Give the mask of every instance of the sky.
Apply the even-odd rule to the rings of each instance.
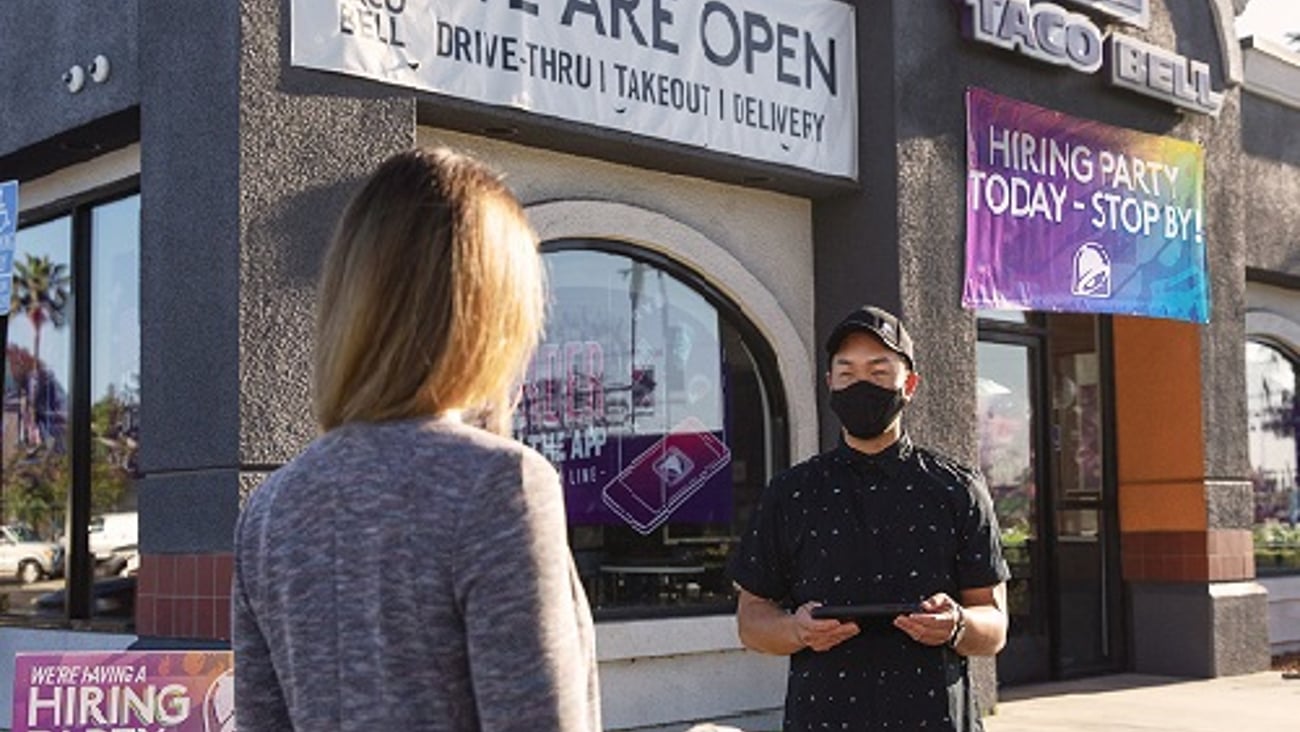
[[[1252,35],[1285,42],[1285,34],[1290,33],[1300,33],[1300,0],[1251,0],[1246,9],[1236,22],[1238,35],[1242,37]]]

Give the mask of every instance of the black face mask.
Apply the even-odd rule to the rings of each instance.
[[[903,389],[891,390],[862,379],[842,389],[830,391],[830,406],[850,435],[859,439],[872,439],[884,432],[899,414],[905,405]]]

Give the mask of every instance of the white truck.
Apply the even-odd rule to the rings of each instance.
[[[138,541],[138,514],[134,512],[120,512],[118,513],[108,513],[92,518],[89,528],[88,541],[89,549],[96,561],[105,561],[123,552],[135,552]]]
[[[30,584],[45,578],[60,576],[63,570],[64,550],[58,543],[41,540],[30,527],[20,524],[0,525],[0,575],[6,572],[24,584]]]

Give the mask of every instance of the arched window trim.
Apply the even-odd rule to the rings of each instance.
[[[1281,349],[1292,361],[1300,361],[1300,323],[1285,316],[1264,308],[1252,308],[1247,310],[1245,319],[1246,333],[1246,340],[1260,343]]]

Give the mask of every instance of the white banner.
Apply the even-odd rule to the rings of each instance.
[[[834,0],[292,0],[291,64],[347,74],[473,101],[504,106],[839,177],[857,179],[857,93],[854,7]]]

